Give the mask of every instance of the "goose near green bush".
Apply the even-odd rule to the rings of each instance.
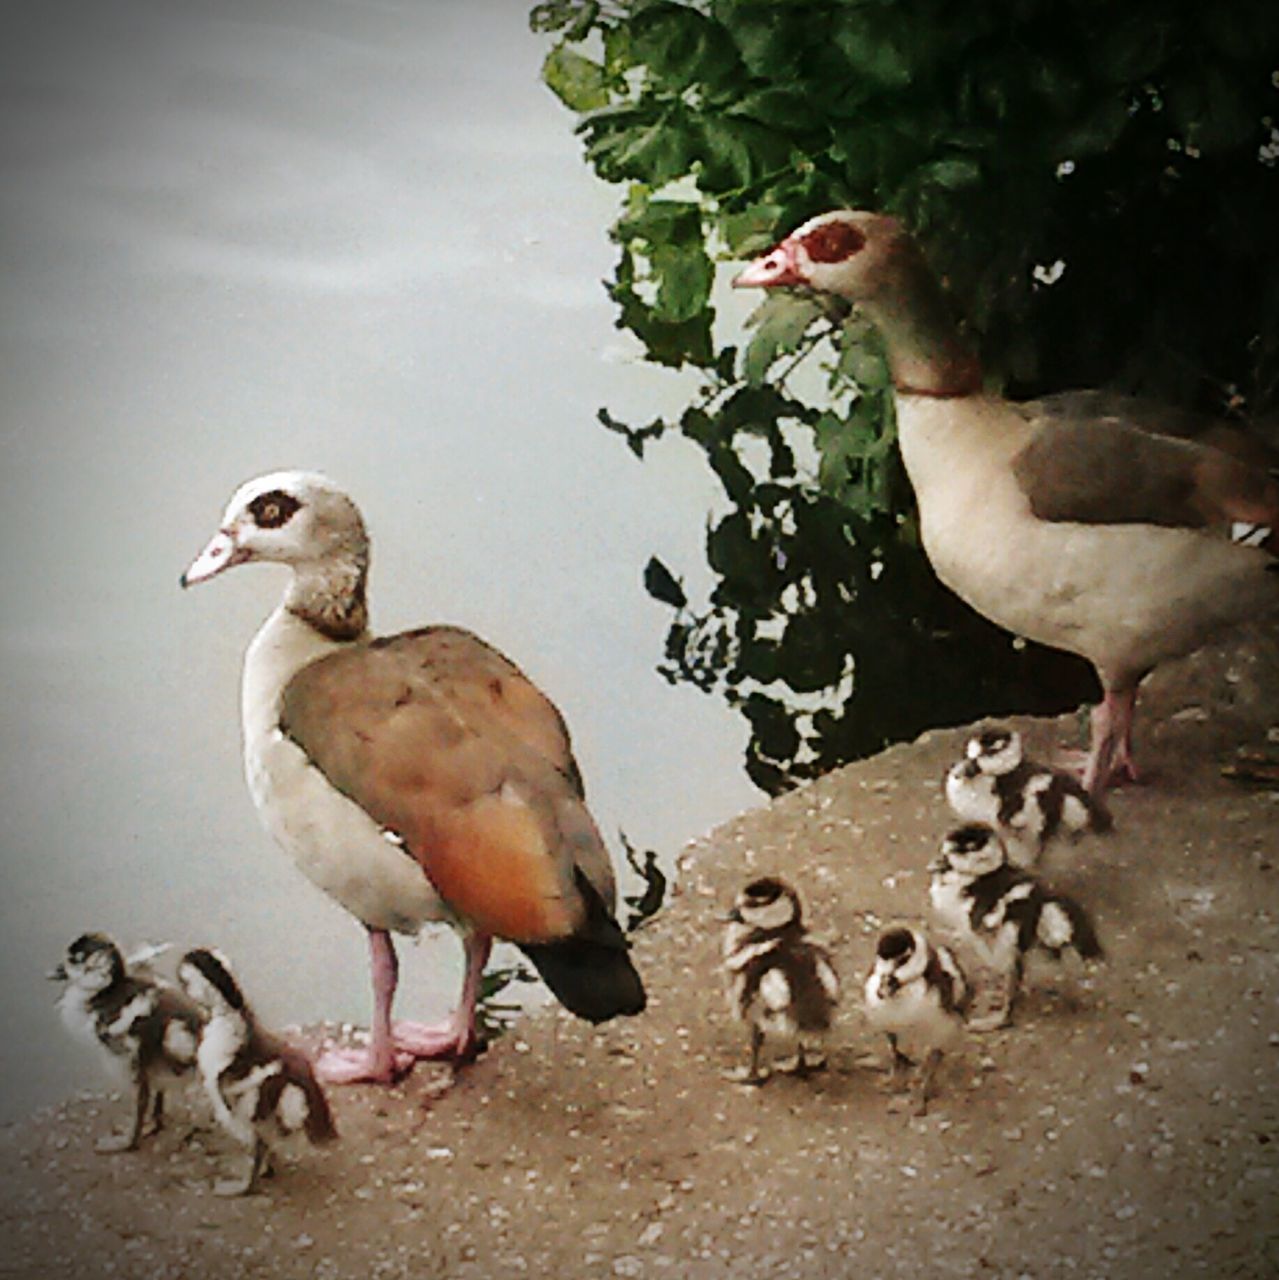
[[[985,391],[979,359],[952,321],[948,301],[917,245],[899,222],[888,215],[840,210],[811,219],[735,277],[737,287],[802,287],[843,298],[859,307],[883,336],[895,388],[898,439],[919,507],[923,547],[940,579],[980,613],[1018,635],[1082,655],[1096,667],[1104,697],[1094,711],[1084,784],[1095,795],[1120,774],[1136,779],[1130,738],[1138,684],[1157,664],[1190,652],[1222,630],[1279,608],[1279,535],[1279,484],[1265,467],[1218,447],[1159,431],[1147,402],[1134,402],[1127,417],[1114,410],[1121,400],[1069,395],[1038,403],[1017,403]],[[1248,545],[1231,537],[1240,524],[1254,531]]]
[[[366,593],[370,543],[357,504],[332,482],[316,473],[289,470],[252,479],[235,492],[212,539],[181,578],[184,587],[204,582],[241,563],[274,562],[292,570],[285,594],[247,649],[241,683],[246,780],[265,826],[308,876],[366,926],[369,936],[375,1001],[369,1050],[329,1053],[317,1065],[323,1079],[391,1081],[418,1057],[467,1056],[474,1048],[476,998],[493,937],[519,945],[563,1005],[592,1023],[642,1011],[646,998],[614,914],[615,881],[609,856],[589,811],[565,724],[558,710],[515,664],[467,630],[439,625],[376,639],[369,633]],[[390,1022],[398,970],[391,934],[413,934],[432,921],[453,924],[464,937],[467,963],[462,998],[454,1016],[439,1028]]]

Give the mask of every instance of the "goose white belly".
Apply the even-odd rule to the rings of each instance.
[[[1100,525],[1044,521],[1035,517],[1011,470],[1011,461],[1033,432],[1015,409],[1001,401],[978,397],[963,404],[933,397],[901,396],[898,401],[898,427],[904,461],[919,503],[923,544],[940,579],[982,614],[1014,633],[1088,657],[1111,680],[1135,679],[1163,659],[1191,651],[1219,629],[1260,611],[1268,588],[1279,605],[1279,589],[1266,582],[1267,553],[1198,531],[1141,524]]]
[[[242,691],[245,771],[250,792],[264,825],[306,877],[368,926],[413,934],[425,924],[452,919],[418,863],[354,802],[342,794],[279,727],[280,697],[292,676],[305,665],[340,647],[282,608],[268,619],[246,652]]]

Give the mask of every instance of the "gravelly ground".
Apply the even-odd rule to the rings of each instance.
[[[29,1277],[469,1277],[1020,1277],[1274,1276],[1279,1273],[1279,794],[1223,780],[1219,765],[1279,718],[1279,646],[1268,636],[1166,673],[1148,698],[1139,743],[1151,783],[1114,796],[1117,832],[1050,853],[1049,876],[1093,907],[1110,959],[1097,971],[1037,969],[1016,1027],[970,1040],[946,1062],[929,1116],[915,1119],[885,1092],[883,1049],[862,1024],[855,999],[879,927],[891,919],[926,920],[925,864],[949,823],[936,786],[964,734],[945,730],[846,769],[731,823],[684,851],[677,894],[636,943],[652,998],[645,1018],[595,1032],[549,1010],[529,1018],[440,1095],[443,1070],[420,1070],[395,1090],[349,1089],[335,1096],[342,1141],[325,1152],[294,1152],[263,1195],[231,1202],[210,1195],[209,1182],[233,1155],[194,1100],[174,1107],[171,1127],[139,1155],[96,1156],[92,1141],[124,1119],[120,1099],[79,1098],[0,1134],[4,1245],[0,1274]],[[743,875],[776,870],[800,886],[814,931],[831,945],[848,992],[829,1072],[808,1082],[778,1077],[756,1091],[721,1081],[745,1050],[718,988],[716,924]],[[1071,718],[1019,722],[1039,756],[1078,732]]]

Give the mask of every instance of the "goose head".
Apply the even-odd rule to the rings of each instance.
[[[801,286],[856,302],[870,301],[895,288],[908,266],[923,265],[917,248],[902,225],[892,216],[856,210],[840,210],[822,214],[804,223],[769,252],[748,265],[732,282],[735,288]]]
[[[893,216],[858,210],[836,210],[810,219],[734,277],[733,287],[774,288],[796,286],[851,302],[881,331],[897,390],[950,397],[972,394],[981,387],[981,366],[976,354],[958,332],[950,304],[920,250],[905,227]]]
[[[269,473],[242,484],[230,498],[216,533],[180,578],[184,587],[204,582],[239,564],[257,561],[281,563],[299,571],[345,561],[365,565],[368,557],[368,540],[361,514],[353,501],[334,483],[318,473],[294,470]]]

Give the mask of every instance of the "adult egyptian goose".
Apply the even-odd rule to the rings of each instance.
[[[238,564],[267,560],[293,570],[285,595],[246,650],[242,683],[244,758],[248,785],[263,822],[308,877],[366,925],[370,941],[375,999],[368,1052],[330,1052],[317,1065],[327,1081],[392,1080],[418,1057],[468,1054],[474,1046],[476,997],[493,937],[511,940],[526,953],[559,1001],[592,1023],[644,1010],[644,991],[613,913],[615,886],[609,857],[588,809],[564,721],[555,707],[512,662],[471,633],[438,625],[374,640],[367,629],[368,536],[357,505],[327,478],[291,470],[249,480],[232,496],[217,532],[182,577],[184,587],[206,581]],[[398,969],[391,933],[415,934],[424,923],[451,923],[463,933],[467,968],[461,1002],[443,1027],[390,1022]]]
[[[1121,771],[1135,778],[1130,734],[1138,684],[1160,662],[1192,651],[1221,629],[1279,607],[1274,533],[1262,548],[1230,541],[1233,522],[1279,529],[1279,485],[1262,469],[1214,447],[1155,433],[1144,401],[1128,421],[1115,418],[1113,398],[1098,417],[1087,416],[1087,396],[1023,405],[984,392],[980,363],[951,321],[947,300],[916,245],[896,219],[875,213],[839,210],[810,220],[735,277],[736,287],[802,286],[850,300],[877,326],[885,343],[896,392],[898,439],[918,503],[924,548],[940,579],[982,614],[1013,632],[1081,655],[1093,663],[1103,684],[1104,700],[1094,711],[1084,784],[1096,795]]]

